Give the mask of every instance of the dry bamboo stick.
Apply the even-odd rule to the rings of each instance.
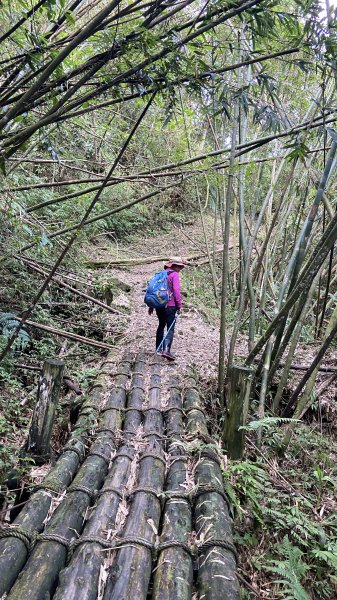
[[[109,349],[113,350],[114,346],[106,343],[93,340],[89,338],[72,333],[62,330],[57,329],[44,325],[28,320],[26,320],[26,324],[41,330],[49,332],[55,335],[69,339],[73,339],[86,345],[93,346],[99,348],[105,349]]]
[[[84,522],[84,516],[94,499],[93,492],[101,487],[105,477],[114,447],[114,432],[121,428],[121,417],[120,408],[125,408],[126,394],[125,388],[128,380],[128,374],[120,374],[116,376],[115,381],[119,391],[124,388],[124,394],[120,395],[120,405],[104,414],[109,414],[108,427],[99,432],[87,458],[82,465],[72,485],[73,491],[67,494],[63,501],[54,512],[44,532],[45,540],[40,539],[29,557],[26,567],[12,589],[8,597],[12,600],[21,600],[26,597],[32,600],[38,600],[51,595],[55,587],[59,573],[65,564],[67,553],[67,545],[82,530]],[[127,361],[129,371],[131,361]],[[48,540],[47,536],[51,536]]]
[[[139,259],[122,259],[116,260],[112,259],[102,260],[86,260],[85,263],[89,268],[102,268],[110,266],[129,266],[159,262],[167,260],[167,255],[154,255],[154,256],[138,258]],[[184,257],[184,259],[187,263],[191,261],[200,259],[204,257],[206,253],[197,253]],[[216,253],[222,252],[224,247],[218,246],[216,249]],[[231,243],[230,248],[234,247]]]
[[[73,287],[63,281],[63,280],[56,276],[54,276],[52,281],[65,288],[69,290],[74,294],[78,296],[82,297],[112,313],[124,316],[124,314],[101,301]],[[22,256],[14,256],[14,258],[24,262],[28,267],[37,272],[45,276],[49,275],[46,271],[38,267],[29,260]]]
[[[55,466],[49,473],[43,483],[42,488],[33,493],[15,520],[14,525],[24,529],[30,535],[43,529],[43,524],[51,505],[53,498],[52,493],[44,491],[50,489],[60,493],[69,485],[77,470],[79,464],[84,455],[92,425],[92,415],[100,406],[102,399],[102,389],[105,378],[101,373],[96,380],[87,400],[83,404],[74,429],[66,446]],[[23,567],[28,557],[28,550],[23,540],[16,537],[0,539],[0,596],[9,591],[19,573]]]

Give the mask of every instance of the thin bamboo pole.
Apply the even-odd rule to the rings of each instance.
[[[231,142],[230,165],[227,188],[225,211],[225,223],[223,245],[222,285],[221,290],[221,305],[220,328],[219,356],[218,365],[218,392],[220,400],[220,404],[223,409],[224,405],[225,364],[226,330],[226,321],[229,269],[229,256],[228,251],[229,247],[231,211],[234,173],[235,155],[237,141],[238,121],[238,103],[235,101]]]

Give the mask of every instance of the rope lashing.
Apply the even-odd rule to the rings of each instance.
[[[202,408],[198,407],[189,407],[184,409],[184,412],[187,416],[190,412],[195,411],[200,412],[204,417],[206,413],[205,412]]]
[[[88,543],[95,543],[107,550],[117,550],[126,546],[137,546],[144,547],[152,553],[153,561],[157,560],[158,554],[163,551],[172,548],[182,549],[192,557],[190,558],[196,558],[210,548],[218,546],[225,549],[232,553],[237,563],[239,559],[237,551],[233,544],[222,539],[212,539],[208,540],[199,546],[197,545],[190,545],[179,540],[168,540],[154,544],[143,538],[129,536],[129,537],[108,540],[94,535],[89,535],[73,540],[69,543],[68,558],[68,563],[71,559],[73,554],[76,549],[83,544]]]
[[[121,406],[113,406],[107,405],[101,409],[100,413],[103,414],[106,412],[114,410],[121,412],[125,411],[123,410],[125,409]]]
[[[110,391],[110,393],[114,391],[115,390],[121,390],[125,392],[126,390],[126,381],[125,383],[113,384],[113,386]]]
[[[150,431],[143,434],[143,437],[146,437],[155,436],[161,439],[168,439],[164,435],[159,433],[156,431]]]
[[[210,449],[202,449],[200,455],[201,453],[201,460],[205,458],[207,458],[212,461],[217,463],[220,467],[222,463],[222,462],[220,458],[217,454],[215,450],[214,451]]]
[[[63,546],[68,550],[71,542],[66,538],[63,536],[56,534],[49,534],[45,533],[38,536],[37,535],[36,543],[39,542],[48,542],[50,541],[55,542]]]
[[[37,534],[37,532],[28,533],[24,528],[19,525],[10,525],[6,527],[0,526],[0,539],[9,538],[16,538],[20,540],[24,544],[29,554],[34,545]]]
[[[146,390],[143,386],[137,385],[132,385],[130,389],[130,393],[131,393],[137,390],[141,390],[144,394],[146,391]]]
[[[139,462],[143,460],[145,458],[153,458],[160,461],[161,462],[166,466],[166,460],[160,455],[156,453],[152,452],[146,452],[142,454],[139,459]]]
[[[97,490],[92,490],[88,488],[85,486],[78,484],[72,484],[68,489],[68,494],[71,493],[78,492],[82,492],[88,495],[91,501],[95,500],[97,496]]]
[[[85,543],[97,543],[105,549],[110,550],[116,550],[124,546],[131,546],[138,545],[144,547],[152,552],[154,547],[152,543],[142,538],[134,537],[128,537],[120,539],[107,540],[98,536],[90,536],[83,536],[80,538],[74,540],[69,544],[68,555],[68,563],[71,559],[73,554],[77,547]]]
[[[155,545],[154,549],[157,554],[164,550],[166,550],[172,548],[181,548],[191,556],[191,558],[195,558],[197,554],[197,550],[195,546],[191,546],[186,543],[182,542],[178,540],[166,540],[168,541],[161,542]]]
[[[115,429],[107,427],[103,427],[96,430],[96,435],[100,433],[109,433],[113,436],[116,436],[117,432]]]
[[[202,543],[198,548],[198,553],[200,554],[204,552],[210,548],[216,547],[217,546],[225,549],[232,553],[235,559],[237,564],[239,563],[239,556],[235,547],[233,544],[225,540],[219,539],[211,539]]]
[[[117,488],[109,486],[110,487],[106,487],[97,492],[97,496],[99,497],[106,493],[115,493],[118,497],[122,499],[124,496],[123,492]]]
[[[145,487],[138,487],[131,491],[127,493],[127,497],[130,498],[137,493],[141,493],[141,492],[153,495],[160,502],[160,498],[161,492],[158,492],[158,490],[148,487],[143,486]]]
[[[227,496],[223,489],[216,486],[199,486],[194,490],[192,491],[192,495],[194,499],[198,498],[201,495],[207,493],[216,493],[218,494],[223,498],[227,505],[228,510],[230,510],[230,504]]]
[[[176,407],[172,406],[170,407],[164,408],[163,407],[162,412],[167,413],[171,411],[177,411],[184,415],[185,413],[185,411],[180,407]]]
[[[88,458],[94,456],[96,456],[100,458],[105,461],[106,464],[109,469],[110,463],[110,456],[109,458],[107,457],[102,453],[98,451],[90,451]]]
[[[129,454],[126,452],[124,452],[120,451],[112,457],[111,461],[113,461],[120,457],[125,457],[129,459],[131,462],[133,459],[133,457]]]
[[[60,484],[50,481],[51,482],[46,481],[48,482],[41,483],[34,486],[33,491],[34,492],[41,491],[39,490],[44,491],[51,492],[57,494],[62,494],[65,488],[65,487],[60,485]]]
[[[79,460],[79,462],[82,462],[84,455],[79,449],[74,446],[72,446],[68,444],[64,448],[64,452],[73,452],[78,456]]]

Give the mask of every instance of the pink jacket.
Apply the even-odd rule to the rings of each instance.
[[[174,271],[168,270],[168,285],[170,294],[170,298],[166,306],[169,307],[177,307],[179,310],[182,306],[182,303],[180,289],[180,281],[178,272]]]

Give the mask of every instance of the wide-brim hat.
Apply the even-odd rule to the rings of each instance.
[[[183,261],[182,257],[176,256],[177,257],[172,257],[168,259],[165,263],[165,267],[167,267],[169,268],[175,265],[178,266],[185,267],[186,265],[187,264]]]

